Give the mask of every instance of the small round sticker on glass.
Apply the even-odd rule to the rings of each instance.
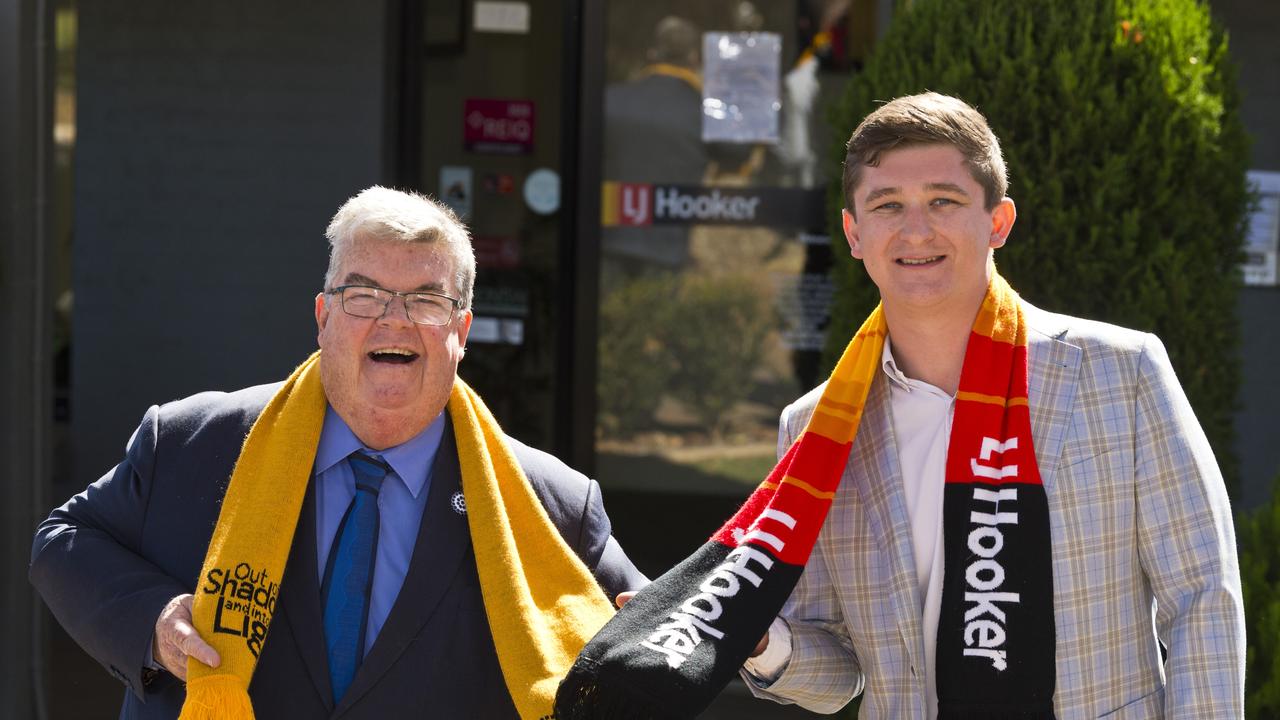
[[[560,204],[560,186],[558,174],[553,170],[542,168],[531,173],[526,179],[523,186],[523,193],[526,203],[533,212],[543,215],[548,215],[557,211]]]

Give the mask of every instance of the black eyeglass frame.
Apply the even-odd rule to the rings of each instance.
[[[449,325],[461,306],[461,300],[442,293],[426,291],[419,291],[399,292],[377,286],[360,284],[349,284],[335,287],[326,291],[325,294],[336,294],[339,298],[339,304],[344,312],[349,315],[366,319],[377,319],[384,316],[396,296],[402,298],[406,316],[412,322],[416,324],[434,327],[441,327]],[[408,299],[413,296],[429,296],[442,298],[448,300],[451,306],[449,318],[443,323],[435,323],[421,322],[415,319],[409,311]],[[377,291],[390,296],[384,305],[382,313],[375,316],[361,315],[351,312],[346,308],[344,291],[350,288],[356,288]]]

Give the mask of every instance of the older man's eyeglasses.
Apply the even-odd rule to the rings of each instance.
[[[394,297],[401,297],[408,317],[413,323],[432,326],[442,326],[450,323],[454,313],[460,305],[460,300],[443,294],[430,292],[397,292],[374,286],[356,285],[346,285],[332,288],[326,293],[339,295],[342,308],[349,315],[364,318],[382,318]]]

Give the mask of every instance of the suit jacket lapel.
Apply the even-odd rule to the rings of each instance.
[[[332,696],[322,619],[316,551],[316,512],[315,503],[316,483],[314,478],[307,491],[301,511],[289,562],[290,572],[287,583],[281,592],[280,603],[286,611],[281,618],[286,620],[307,670],[327,709],[332,710]]]
[[[456,446],[450,420],[446,417],[444,433],[433,465],[428,497],[409,568],[395,602],[374,644],[358,670],[351,686],[337,707],[339,715],[357,701],[389,670],[407,646],[406,639],[415,637],[437,609],[460,568],[470,546],[470,533],[466,516],[452,509],[452,497],[460,488],[460,472]]]
[[[1061,318],[1024,304],[1027,310],[1029,357],[1029,401],[1033,439],[1039,472],[1047,494],[1053,489],[1054,475],[1074,410],[1075,398],[1083,354],[1080,348],[1059,339],[1067,332],[1067,327]]]
[[[891,418],[888,386],[883,373],[878,372],[871,387],[850,462],[846,469],[845,482],[856,482],[859,496],[866,509],[870,529],[879,547],[884,548],[892,603],[901,634],[914,667],[923,667],[923,634],[920,608],[922,604],[916,579],[911,526],[906,509],[905,494]]]

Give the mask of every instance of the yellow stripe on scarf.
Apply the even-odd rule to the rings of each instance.
[[[499,426],[474,391],[457,378],[448,406],[455,433],[468,518],[486,610],[507,687],[522,718],[550,716],[556,687],[583,646],[613,614],[613,607],[590,573],[554,527],[507,444]],[[194,623],[201,636],[218,651],[222,663],[215,669],[189,658],[187,697],[180,716],[181,720],[210,720],[254,718],[248,688],[267,632],[309,479],[326,409],[317,352],[300,365],[272,398],[251,429],[240,452],[200,574],[193,606]],[[251,599],[247,625],[239,623],[242,613],[218,613],[223,595],[200,591],[212,572],[262,589],[268,607],[259,607]],[[213,631],[215,626],[226,628],[232,617],[237,634]]]
[[[318,351],[301,364],[271,399],[248,433],[231,477],[198,580],[193,606],[194,625],[203,639],[217,650],[222,663],[213,669],[196,660],[188,658],[187,698],[179,718],[186,720],[254,717],[247,690],[276,605],[272,587],[278,592],[311,471],[327,404],[319,376]],[[200,591],[212,573],[237,580],[237,587],[246,582],[252,594],[261,588],[266,607],[237,597],[230,600],[249,605],[249,614],[227,612],[222,618],[218,611],[225,600],[221,594]],[[213,632],[215,626],[225,627],[236,632]]]
[[[800,436],[811,432],[821,435],[841,445],[851,444],[858,430],[867,395],[879,364],[887,330],[882,305],[877,304],[850,341],[828,380],[816,407]]]
[[[455,382],[448,406],[454,426],[468,518],[486,612],[508,690],[522,719],[550,717],[557,687],[588,640],[614,615],[613,607],[592,576],[552,524],[501,433],[498,424],[473,390],[458,378]]]

